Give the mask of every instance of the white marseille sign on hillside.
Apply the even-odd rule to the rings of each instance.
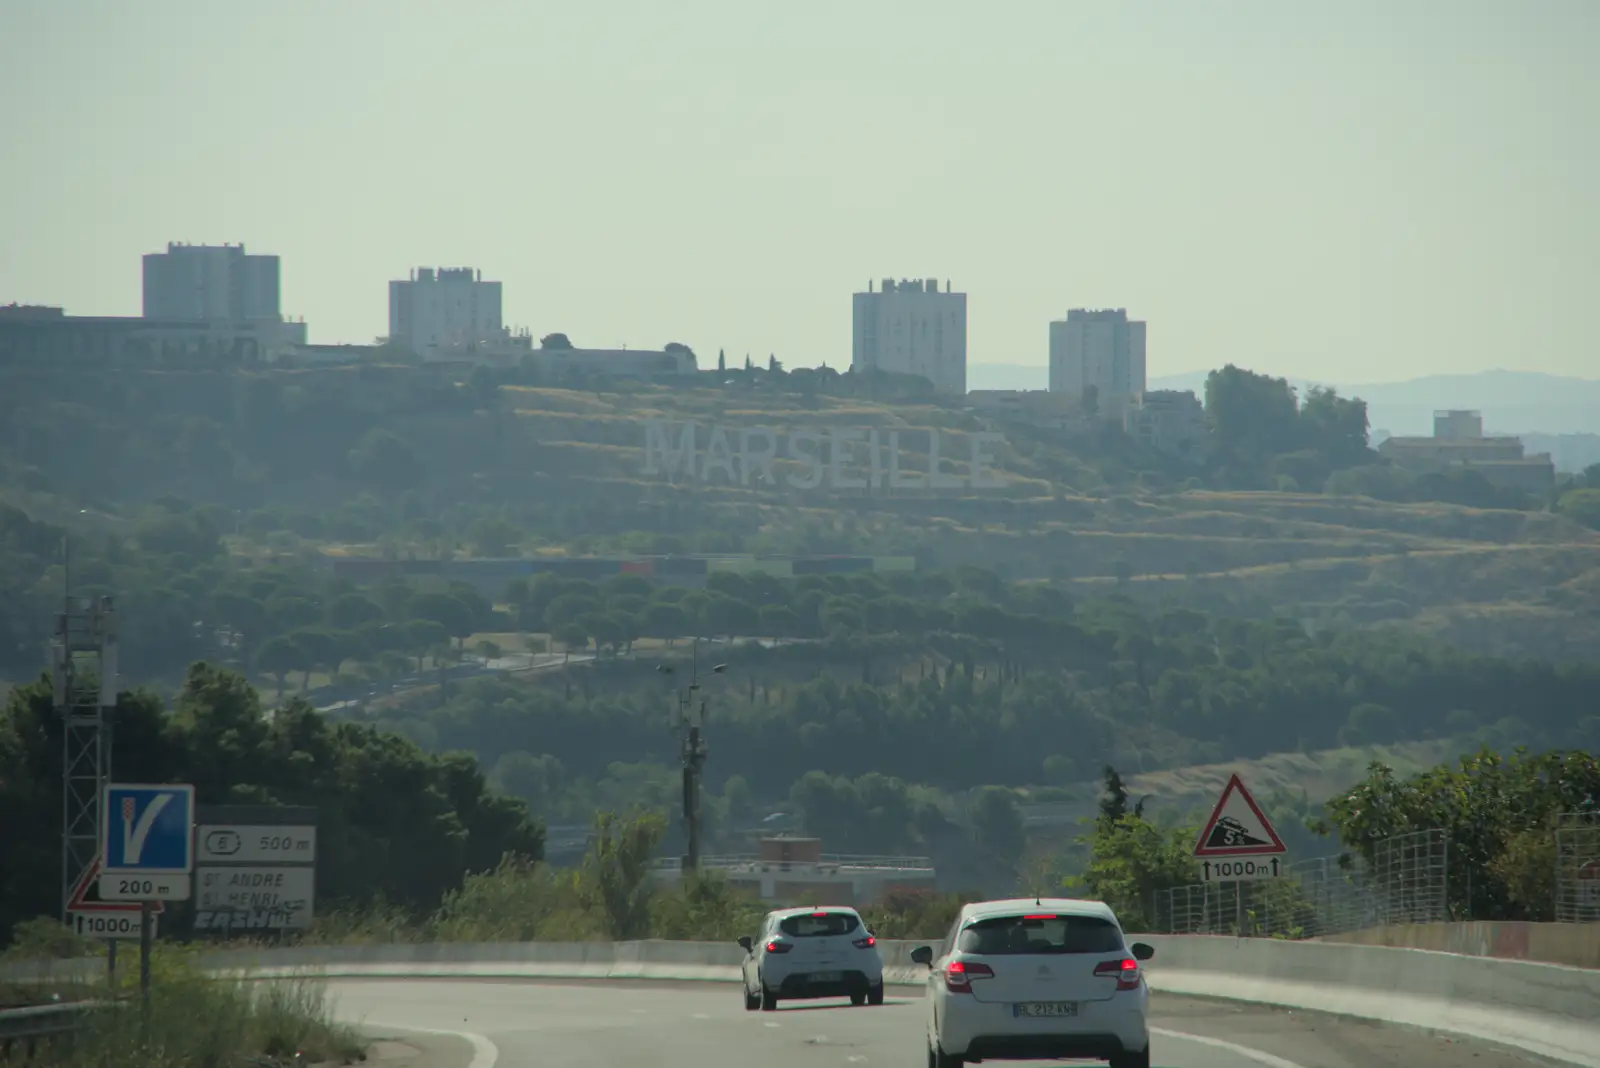
[[[799,465],[800,470],[786,473],[785,482],[794,489],[811,490],[825,484],[831,489],[992,489],[1006,485],[994,468],[993,448],[1004,436],[990,431],[968,434],[970,456],[964,462],[943,453],[938,430],[906,432],[927,438],[928,472],[912,472],[901,467],[901,430],[880,431],[874,427],[830,427],[819,430],[797,430],[782,436],[769,427],[710,427],[702,448],[701,428],[694,422],[671,423],[655,419],[646,421],[645,474],[710,483],[779,485],[774,465],[780,456]],[[962,474],[947,469],[947,462],[967,469]]]

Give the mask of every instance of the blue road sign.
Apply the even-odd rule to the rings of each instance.
[[[105,814],[104,873],[191,873],[193,866],[194,789],[192,785],[109,784],[105,793]]]

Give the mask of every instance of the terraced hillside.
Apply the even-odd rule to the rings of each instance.
[[[1211,603],[1221,599],[1292,612],[1320,625],[1406,625],[1485,651],[1589,659],[1600,649],[1600,535],[1553,514],[1296,494],[1185,490],[1182,472],[1124,442],[1089,443],[1046,430],[1003,428],[964,412],[927,406],[898,407],[796,394],[654,389],[612,393],[512,387],[504,391],[535,443],[535,476],[557,500],[603,494],[629,529],[671,530],[693,521],[742,535],[745,552],[911,552],[928,566],[973,565],[996,568],[1016,579],[1051,578],[1089,585],[1116,583],[1135,597]],[[646,473],[648,421],[665,421],[674,447],[683,421],[695,421],[702,467],[712,425],[726,426],[734,455],[740,428],[769,427],[782,436],[800,428],[872,427],[883,443],[894,430],[907,471],[927,472],[929,432],[938,431],[946,468],[963,475],[973,434],[1006,429],[1008,438],[993,449],[1002,487],[795,489],[787,480],[802,465],[781,458],[773,465],[776,486],[712,471],[707,481],[685,476],[686,463],[669,476],[657,448],[654,473]]]

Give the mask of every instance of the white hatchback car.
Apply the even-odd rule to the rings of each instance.
[[[1108,1060],[1112,1068],[1149,1068],[1150,1042],[1147,1020],[1148,991],[1140,963],[1153,957],[1153,948],[1140,942],[1129,945],[1111,908],[1097,900],[1029,899],[972,903],[963,908],[941,947],[919,947],[911,960],[929,966],[926,1027],[929,1068],[959,1068],[968,1061],[1076,1058]]]
[[[767,914],[758,938],[742,937],[737,941],[747,954],[743,964],[745,1009],[773,1011],[780,1000],[849,997],[853,1005],[882,1005],[884,996],[882,959],[874,937],[856,910],[846,907],[811,907],[777,910]]]

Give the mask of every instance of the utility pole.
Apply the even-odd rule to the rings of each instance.
[[[706,711],[705,699],[699,698],[698,717],[691,717],[692,706],[700,689],[698,678],[697,638],[691,646],[691,670],[688,686],[678,688],[678,730],[680,734],[680,759],[682,766],[682,803],[688,849],[681,862],[684,872],[698,872],[701,854],[700,783],[708,751],[703,733]],[[675,667],[663,664],[656,669],[662,674],[675,675]],[[724,663],[711,668],[712,675],[725,673],[728,665]]]
[[[63,920],[73,922],[67,908],[74,890],[99,860],[102,841],[102,795],[110,777],[112,723],[118,684],[118,638],[113,600],[109,596],[73,603],[67,573],[62,611],[57,616],[51,651],[53,705],[63,724],[63,847],[62,852]],[[110,941],[107,966],[115,968],[115,940]],[[68,545],[63,539],[63,560],[66,564]]]

